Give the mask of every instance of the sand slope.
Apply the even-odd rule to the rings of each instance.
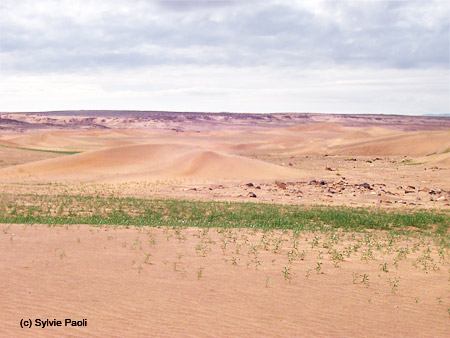
[[[424,156],[435,152],[440,153],[445,151],[450,148],[450,133],[447,131],[441,131],[437,132],[421,132],[403,135],[397,135],[378,138],[366,141],[359,141],[353,144],[332,147],[329,153],[348,155],[397,155],[420,156]]]
[[[259,179],[296,178],[301,176],[300,171],[275,165],[261,161],[204,149],[199,147],[175,144],[148,144],[117,147],[93,151],[11,167],[0,170],[0,178],[15,179],[32,179],[48,181],[74,180],[89,181],[120,181],[188,178],[221,180],[238,179]]]
[[[450,167],[450,152],[445,152],[447,153],[435,154],[429,156],[425,156],[417,159],[417,162],[440,165],[441,166]]]

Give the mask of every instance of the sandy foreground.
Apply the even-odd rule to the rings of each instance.
[[[0,287],[1,291],[0,335],[6,337],[175,337],[215,337],[236,336],[257,337],[318,336],[341,337],[348,336],[371,337],[447,337],[450,329],[450,268],[448,254],[441,257],[437,248],[423,238],[390,237],[382,233],[369,235],[302,233],[296,238],[292,232],[212,229],[180,229],[92,227],[83,225],[52,227],[41,225],[1,225],[0,242],[2,250]],[[63,320],[87,320],[87,327],[20,328],[20,319],[38,319]],[[345,252],[359,243],[360,247],[339,261],[330,251]],[[424,268],[423,257],[430,251],[429,266]],[[373,255],[368,259],[367,250],[373,244]],[[325,247],[337,239],[330,249]],[[402,254],[408,247],[409,253]]]

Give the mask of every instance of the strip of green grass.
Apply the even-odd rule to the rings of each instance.
[[[44,152],[62,154],[66,154],[68,155],[81,153],[78,151],[64,151],[50,150],[31,148],[18,147],[12,146],[0,145],[0,147],[7,148],[32,151]]]
[[[319,230],[323,231],[337,229],[348,231],[363,231],[369,229],[404,231],[414,230],[440,236],[449,236],[450,222],[450,213],[423,211],[389,211],[378,209],[322,206],[307,206],[229,202],[213,202],[178,200],[153,200],[134,198],[97,197],[76,195],[60,195],[56,196],[40,195],[5,195],[0,195],[0,223],[73,224],[110,225],[223,227],[232,228],[290,229],[297,230]]]

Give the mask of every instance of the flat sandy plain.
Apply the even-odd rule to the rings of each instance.
[[[0,114],[0,212],[1,222],[0,335],[7,337],[55,337],[242,336],[249,337],[334,336],[446,337],[450,331],[450,118],[370,115],[268,114],[204,114],[157,112],[82,112]],[[20,319],[87,319],[87,327],[20,328]],[[314,222],[301,228],[294,218],[312,210],[318,210],[311,218]],[[384,224],[368,221],[365,212],[372,218],[389,220]],[[338,221],[350,216],[351,229]],[[229,212],[226,227],[220,213]],[[284,218],[273,218],[282,209]]]

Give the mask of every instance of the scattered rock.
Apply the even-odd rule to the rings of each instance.
[[[414,190],[417,189],[413,186],[410,185],[405,189],[410,190]]]
[[[252,192],[249,192],[247,196],[251,198],[255,198],[258,196]]]
[[[280,188],[284,190],[286,189],[286,183],[279,181],[275,181],[275,185],[276,185]]]
[[[330,167],[325,167],[325,170],[330,171],[335,171],[337,170]]]
[[[256,186],[255,189],[261,189],[261,187],[260,186]]]
[[[371,185],[367,183],[363,183],[361,184],[357,184],[354,186],[358,186],[369,190],[373,190],[374,189],[370,186]]]
[[[307,184],[312,185],[322,185],[322,186],[327,184],[324,180],[316,181],[318,180],[313,180],[311,181]]]
[[[244,185],[248,187],[252,187],[255,185],[252,183],[248,183]]]
[[[379,203],[384,204],[392,204],[392,202],[388,200],[379,200]]]
[[[294,163],[290,162],[287,164],[292,167],[294,165],[292,164]]]
[[[448,201],[447,197],[443,196],[441,196],[437,198],[436,201]]]
[[[416,192],[412,190],[405,190],[405,194],[414,193]]]

